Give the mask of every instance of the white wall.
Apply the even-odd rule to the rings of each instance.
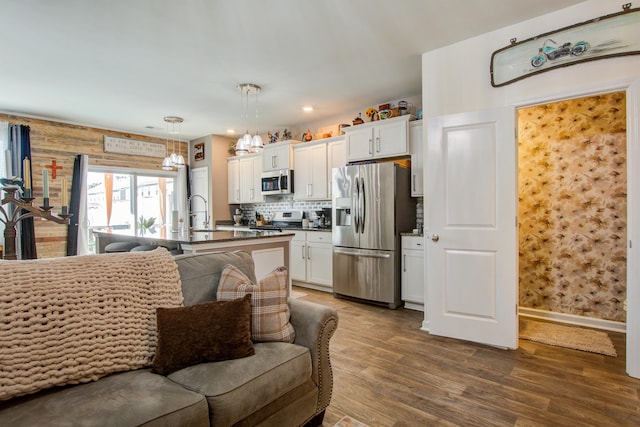
[[[224,136],[214,135],[209,135],[190,141],[189,152],[189,163],[191,168],[207,167],[209,171],[209,176],[211,180],[206,198],[208,202],[209,215],[212,221],[210,225],[212,228],[217,220],[231,220],[230,209],[228,204],[227,187],[228,174],[227,173],[227,158],[233,156],[228,152],[229,144],[235,140]],[[195,161],[194,156],[194,145],[198,143],[204,143],[205,149],[205,156],[204,160]]]
[[[558,95],[640,75],[640,55],[598,60],[556,69],[515,82],[500,88],[491,87],[489,70],[492,53],[508,45],[511,37],[521,41],[546,32],[551,31],[601,16],[621,11],[621,2],[617,0],[591,0],[568,8],[470,39],[436,50],[424,53],[422,57],[422,73],[423,79],[422,98],[425,117],[460,112],[477,110],[508,105],[531,99]]]
[[[491,87],[489,68],[492,53],[508,45],[510,39],[515,37],[520,41],[551,31],[620,11],[622,2],[615,0],[589,0],[574,6],[423,54],[422,59],[422,73],[423,79],[422,96],[425,119],[432,116],[538,102],[545,102],[569,96],[585,95],[608,88],[619,89],[640,78],[640,55],[621,57],[587,62],[553,70],[521,80],[500,88]],[[640,168],[634,168],[640,154],[638,104],[640,88],[634,83],[628,93],[628,130],[629,200],[628,225],[629,239],[640,245],[640,227],[630,219],[639,217],[636,213],[640,209],[639,192],[635,189],[640,179]],[[640,379],[640,285],[638,276],[640,272],[638,255],[630,250],[628,262],[629,276],[627,291],[629,310],[627,314],[627,373]],[[428,203],[428,195],[425,195],[425,207]]]

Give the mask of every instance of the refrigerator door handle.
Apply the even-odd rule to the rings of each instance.
[[[360,198],[359,193],[360,188],[359,187],[359,179],[356,177],[354,180],[354,190],[352,203],[353,209],[353,214],[355,230],[356,234],[359,233],[360,224],[359,219],[360,221],[359,214],[360,216],[359,202]]]
[[[354,256],[362,257],[375,258],[380,258],[387,259],[391,257],[391,255],[389,254],[367,254],[359,252],[353,252],[345,250],[335,249],[334,248],[334,253],[338,254]]]
[[[365,196],[366,198],[364,183],[364,178],[360,178],[360,199],[359,203],[360,207],[359,206],[360,222],[360,232],[364,234],[365,228],[365,220],[366,214],[365,201],[366,203]]]

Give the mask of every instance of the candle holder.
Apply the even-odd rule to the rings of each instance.
[[[4,259],[11,260],[16,260],[17,258],[15,250],[16,246],[16,225],[21,221],[27,218],[33,217],[40,218],[60,224],[69,224],[69,219],[72,215],[67,213],[63,206],[63,214],[57,215],[52,213],[53,206],[50,206],[48,198],[43,200],[43,206],[37,207],[33,205],[33,199],[30,189],[22,198],[16,198],[16,193],[19,188],[7,188],[3,188],[4,196],[1,201],[0,210],[0,222],[5,223],[4,240]],[[9,211],[5,210],[4,205],[12,205],[18,208]]]

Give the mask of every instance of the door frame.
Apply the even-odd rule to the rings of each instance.
[[[515,110],[523,108],[571,99],[593,96],[605,93],[622,91],[626,92],[627,125],[627,229],[627,301],[636,301],[637,304],[627,304],[626,329],[626,371],[628,375],[640,379],[640,260],[637,255],[640,244],[640,221],[633,221],[640,213],[640,168],[636,164],[640,158],[640,78],[635,78],[599,85],[587,87],[582,89],[534,98],[524,99],[513,104]],[[636,240],[635,249],[631,243]]]

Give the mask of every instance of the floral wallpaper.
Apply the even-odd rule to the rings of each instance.
[[[626,103],[624,91],[520,109],[518,113],[519,175],[519,260],[520,306],[621,322],[627,320],[623,304],[626,297],[626,211],[627,207],[626,160]]]

